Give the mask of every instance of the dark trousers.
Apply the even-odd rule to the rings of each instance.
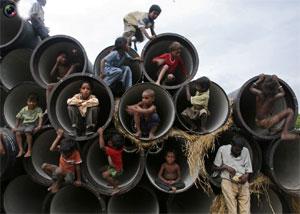
[[[81,130],[91,127],[95,128],[97,124],[98,115],[99,109],[98,107],[90,107],[87,109],[86,116],[84,117],[82,117],[79,110],[77,106],[69,105],[68,108],[68,112],[70,120],[71,120],[72,126]]]
[[[180,180],[177,182],[171,185],[165,183],[159,178],[158,177],[155,181],[156,184],[161,188],[167,191],[171,191],[172,189],[172,187],[174,187],[178,190],[179,189],[183,189],[185,186],[184,182],[183,182]]]
[[[50,36],[47,34],[49,33],[48,29],[45,26],[43,22],[40,22],[33,19],[31,19],[32,26],[34,31],[36,35],[40,37],[42,40]]]

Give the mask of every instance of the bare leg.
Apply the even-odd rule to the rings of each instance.
[[[59,192],[58,191],[60,188],[63,182],[65,175],[62,170],[58,167],[56,168],[54,173],[56,174],[57,178],[57,179],[48,189],[48,191],[51,191],[53,193]]]
[[[205,113],[200,116],[201,131],[204,132],[206,131],[207,115],[207,113],[206,115]]]
[[[22,139],[21,133],[18,131],[16,133],[16,140],[18,147],[19,151],[16,157],[17,157],[17,158],[22,156],[23,152]]]
[[[113,187],[113,190],[112,195],[113,195],[117,194],[120,190],[117,184],[117,181],[111,177],[110,173],[108,172],[110,171],[106,171],[102,173],[103,178]]]
[[[43,163],[41,167],[42,169],[47,175],[52,176],[53,172],[55,171],[58,166],[46,163]]]
[[[134,137],[140,138],[141,136],[142,131],[141,133],[140,120],[141,116],[140,114],[135,112],[134,115],[134,120],[137,131],[134,135],[136,136]]]
[[[157,85],[160,85],[160,83],[166,72],[169,68],[169,66],[168,65],[164,65],[159,72],[159,74],[158,78],[156,82]]]
[[[158,126],[153,126],[150,131],[149,133],[149,137],[150,141],[152,139],[154,139],[155,135],[154,135],[156,131]]]
[[[4,155],[5,153],[5,151],[2,140],[3,139],[3,135],[4,134],[0,133],[0,155]]]
[[[30,157],[32,153],[32,134],[30,133],[25,133],[26,137],[27,145],[28,143],[28,148],[26,154],[25,153],[24,157]]]

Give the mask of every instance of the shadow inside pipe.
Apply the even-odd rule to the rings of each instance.
[[[19,16],[9,17],[5,16],[4,11],[3,13],[3,8],[1,8],[0,19],[0,24],[2,29],[1,31],[0,29],[0,47],[7,45],[9,43],[16,38],[19,33],[22,29],[24,24],[22,18]],[[5,25],[5,31],[2,27],[4,27]]]
[[[7,94],[7,90],[3,87],[5,86],[0,85],[0,127],[4,127],[5,125],[4,109],[4,105],[5,101],[6,98],[8,93]]]

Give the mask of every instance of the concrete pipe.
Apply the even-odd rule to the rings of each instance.
[[[30,67],[32,75],[34,79],[41,87],[46,88],[48,83],[56,82],[51,78],[50,73],[52,69],[56,62],[58,54],[62,51],[66,52],[68,56],[70,63],[77,63],[81,64],[76,68],[76,73],[91,73],[92,71],[91,63],[88,60],[87,55],[82,45],[75,39],[69,36],[63,35],[55,35],[57,36],[52,36],[45,39],[35,48],[31,57],[30,62]],[[72,49],[76,49],[77,51],[76,55],[72,54]]]
[[[241,127],[245,129],[250,133],[256,138],[261,141],[272,140],[276,139],[280,137],[280,133],[272,133],[272,131],[267,129],[262,129],[258,127],[255,122],[255,118],[256,112],[255,113],[256,105],[255,96],[249,90],[250,86],[258,79],[258,75],[246,81],[241,88],[229,94],[229,96],[233,101],[234,119],[236,124]],[[279,81],[283,88],[286,94],[284,98],[279,99],[274,106],[274,114],[283,110],[288,107],[294,110],[294,120],[295,122],[298,114],[298,103],[295,94],[288,84],[279,78]],[[282,127],[283,123],[280,123],[276,128]]]
[[[49,150],[51,145],[55,139],[56,137],[56,132],[52,127],[48,126],[49,127],[44,127],[41,131],[37,133],[33,136],[34,138],[32,151],[32,155],[30,159],[23,159],[24,168],[28,175],[30,175],[32,179],[36,182],[46,186],[49,186],[52,182],[50,177],[43,171],[41,167],[43,163],[48,163],[56,165],[58,165],[60,153],[58,152],[52,152]]]
[[[262,163],[262,153],[259,144],[251,137],[244,134],[238,133],[233,131],[224,133],[220,136],[215,144],[215,150],[208,153],[208,155],[206,159],[205,160],[205,166],[208,173],[208,177],[210,181],[215,187],[219,188],[221,185],[221,180],[220,176],[214,177],[212,177],[213,173],[212,166],[213,168],[213,163],[218,150],[220,146],[230,144],[233,136],[237,135],[243,138],[244,140],[245,146],[248,150],[250,154],[252,165],[253,173],[250,174],[249,178],[250,182],[254,180],[259,173],[261,169]]]
[[[24,82],[20,84],[19,84],[12,89],[7,96],[4,103],[4,114],[7,125],[12,128],[15,127],[16,117],[17,113],[25,106],[26,106],[27,98],[30,93],[35,93],[38,95],[39,99],[38,105],[44,110],[46,109],[46,105],[45,90],[39,87],[39,86],[32,82]]]
[[[108,202],[107,212],[108,214],[119,213],[142,213],[146,214],[149,213],[153,214],[156,213],[158,214],[160,210],[159,204],[157,198],[157,197],[151,189],[141,186],[137,186],[137,187],[130,191],[125,194],[119,195],[115,195],[110,198]]]
[[[105,213],[106,209],[105,203],[101,197],[93,190],[87,185],[83,184],[79,187],[75,187],[74,185],[68,185],[62,188],[54,195],[49,193],[44,201],[43,206],[43,213],[49,213],[53,214],[58,213],[87,213],[91,214],[94,213]]]
[[[0,128],[0,133],[4,134],[3,135],[2,143],[5,150],[5,155],[1,155],[0,158],[0,177],[5,176],[5,173],[14,166],[14,165],[16,161],[16,156],[18,152],[18,146],[17,148],[15,137],[11,130],[6,128]]]
[[[181,56],[184,62],[186,69],[188,72],[188,77],[186,78],[181,71],[177,70],[175,72],[176,80],[172,84],[164,85],[162,83],[162,87],[169,89],[177,89],[189,82],[196,74],[198,70],[199,59],[198,58],[198,54],[195,48],[191,42],[187,39],[179,34],[170,33],[166,33],[162,34],[158,34],[154,40],[149,40],[144,47],[141,54],[142,58],[145,63],[141,64],[142,70],[147,80],[151,82],[155,82],[158,76],[158,67],[152,63],[152,59],[157,56],[168,52],[169,47],[171,43],[176,41],[180,43],[183,47],[182,49]]]
[[[82,165],[83,171],[83,175],[86,181],[91,184],[94,188],[102,194],[107,195],[111,195],[113,190],[111,186],[109,186],[106,180],[102,177],[102,173],[108,165],[108,160],[106,155],[104,151],[100,149],[99,144],[97,139],[90,145],[87,144],[84,149],[84,160]],[[120,189],[119,195],[120,194],[127,192],[136,186],[140,180],[143,174],[144,168],[144,151],[141,150],[139,153],[123,153],[123,172],[121,176],[117,178]]]
[[[6,54],[11,50],[19,48],[34,48],[38,42],[39,40],[34,33],[34,32],[30,23],[22,19],[18,14],[17,8],[15,6],[15,3],[12,1],[8,1],[8,3],[1,4],[0,23],[1,28],[0,35],[0,54],[2,57]],[[7,6],[11,6],[15,7],[15,8],[16,15],[12,16],[9,16],[5,15],[4,11],[5,7],[9,7]]]
[[[159,190],[167,193],[171,193],[170,192],[163,189],[159,186],[157,185],[155,181],[158,177],[158,174],[161,166],[165,161],[166,163],[165,156],[168,150],[173,150],[175,151],[176,159],[176,163],[179,164],[181,170],[181,174],[182,180],[186,186],[182,189],[178,189],[175,193],[180,193],[185,191],[189,189],[193,185],[196,180],[198,173],[195,173],[195,176],[192,177],[189,172],[189,167],[185,153],[184,155],[185,142],[183,139],[179,138],[168,138],[168,139],[164,141],[164,145],[162,151],[156,154],[147,154],[146,159],[146,174],[151,183]]]
[[[16,49],[11,51],[3,58],[3,59],[0,63],[0,78],[2,83],[6,88],[10,90],[18,84],[23,82],[26,81],[33,81],[33,79],[31,75],[29,63],[31,54],[32,54],[32,50],[28,49]]]
[[[7,96],[7,92],[8,93],[6,88],[4,86],[0,85],[0,127],[4,127],[6,125],[4,117],[4,103]]]
[[[105,128],[108,126],[112,118],[114,109],[114,102],[112,93],[108,86],[102,81],[90,74],[72,74],[64,79],[64,81],[58,83],[53,89],[50,94],[49,101],[47,104],[47,108],[48,116],[52,125],[56,129],[62,127],[66,132],[66,134],[71,133],[72,131],[71,123],[68,115],[67,106],[67,99],[72,97],[79,92],[82,81],[89,81],[92,85],[92,93],[98,98],[99,102],[99,107],[100,111],[98,115],[98,122],[97,127],[101,126]],[[76,137],[72,136],[70,137],[75,138],[79,141],[91,139],[97,136],[97,131],[94,134],[86,136],[82,136]]]
[[[210,213],[210,207],[212,203],[213,199],[213,197],[212,196],[208,196],[201,188],[197,189],[194,185],[192,188],[183,193],[170,196],[167,202],[167,213]]]
[[[300,170],[299,166],[300,160],[300,140],[290,141],[284,141],[278,140],[269,146],[266,157],[266,161],[268,169],[268,173],[273,180],[280,188],[286,192],[300,196]]]
[[[4,209],[7,214],[12,213],[41,213],[42,209],[43,201],[47,194],[47,189],[40,185],[33,182],[28,175],[23,175],[16,178],[9,183],[4,193]]]
[[[154,104],[156,105],[157,112],[160,118],[160,122],[155,134],[155,139],[159,138],[168,132],[168,130],[172,127],[175,117],[175,109],[174,104],[172,98],[168,92],[161,87],[151,83],[142,83],[135,85],[127,90],[121,98],[118,111],[118,115],[120,120],[120,122],[123,127],[128,133],[133,134],[134,132],[134,123],[133,116],[129,115],[126,111],[126,106],[136,104],[142,100],[142,92],[147,89],[152,89],[155,93],[155,100]],[[143,140],[150,140],[147,138],[140,138]]]
[[[210,96],[208,109],[210,113],[207,119],[206,127],[207,131],[203,132],[197,131],[193,131],[188,123],[184,119],[181,114],[187,107],[191,107],[191,105],[188,101],[186,97],[186,86],[183,87],[178,90],[174,97],[175,102],[176,112],[177,118],[181,126],[188,131],[193,133],[200,134],[205,134],[210,133],[214,131],[223,126],[226,122],[230,114],[230,107],[229,100],[225,92],[217,83],[211,82],[210,91]],[[193,95],[197,92],[190,86],[191,91],[191,95]]]

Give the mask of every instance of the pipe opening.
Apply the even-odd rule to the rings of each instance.
[[[268,192],[268,196],[265,194],[260,195],[259,200],[258,199],[256,195],[252,194],[251,197],[251,213],[286,213],[283,206],[283,202],[278,194],[275,192],[270,188],[266,191]],[[270,207],[271,205],[272,207],[272,208]],[[272,209],[273,207],[273,211]]]
[[[180,166],[181,174],[181,179],[182,181],[185,185],[185,187],[176,191],[176,193],[180,193],[185,191],[191,187],[195,181],[196,177],[192,177],[189,172],[189,166],[187,160],[187,158],[184,153],[185,142],[183,139],[171,137],[164,141],[164,145],[162,151],[156,154],[150,154],[148,153],[146,157],[146,173],[148,178],[152,184],[153,185],[158,189],[164,192],[170,193],[159,186],[158,186],[155,181],[158,177],[158,174],[161,166],[165,161],[166,163],[165,156],[168,150],[173,150],[175,151],[176,159],[176,163]],[[197,177],[197,173],[195,173]]]
[[[4,29],[0,31],[0,46],[1,48],[6,46],[18,37],[24,26],[24,22],[21,17],[18,16],[10,17],[5,16],[3,12],[1,7],[0,20],[0,24],[1,26],[5,26],[5,31]]]
[[[6,98],[8,93],[7,92],[5,88],[1,85],[0,86],[0,127],[6,126],[5,125],[4,109],[4,106],[5,100]]]
[[[155,133],[155,139],[159,138],[168,132],[168,130],[172,127],[175,117],[175,109],[174,104],[172,98],[168,92],[162,88],[158,86],[151,83],[143,83],[132,86],[134,87],[129,88],[121,98],[120,101],[118,112],[119,119],[121,124],[126,131],[131,134],[135,134],[134,121],[133,116],[128,114],[126,110],[126,106],[136,104],[142,100],[142,92],[147,89],[152,89],[155,93],[155,99],[154,103],[156,106],[157,112],[160,118],[159,124]],[[143,136],[142,140],[150,140]]]
[[[148,81],[153,82],[157,81],[159,67],[152,62],[153,58],[165,53],[169,53],[169,47],[171,43],[176,41],[180,43],[183,47],[181,51],[181,56],[189,76],[185,77],[182,72],[178,68],[174,74],[176,80],[165,84],[164,85],[162,81],[162,86],[167,89],[174,89],[178,88],[186,83],[192,79],[195,75],[197,71],[198,67],[199,60],[198,58],[198,54],[195,48],[192,43],[182,36],[177,34],[169,33],[168,33],[158,35],[154,40],[149,41],[144,47],[141,55],[144,60],[142,67],[144,73]]]
[[[38,106],[42,108],[43,112],[46,108],[45,104],[46,106],[45,90],[39,87],[39,86],[32,82],[25,82],[23,83],[18,85],[11,90],[7,96],[4,103],[4,114],[7,125],[12,128],[15,127],[16,117],[17,113],[25,106],[26,106],[27,96],[31,93],[35,93],[38,95],[39,99]]]
[[[152,213],[159,213],[159,204],[156,195],[149,189],[144,188],[144,187],[139,186],[128,192],[127,193],[120,195],[116,195],[111,197],[108,203],[107,213],[145,213],[143,214]]]
[[[203,134],[210,133],[216,130],[222,126],[227,120],[230,113],[229,101],[227,95],[221,87],[215,83],[211,81],[211,85],[209,89],[210,93],[209,94],[209,102],[208,109],[211,114],[207,117],[206,130],[208,130],[204,132],[200,130],[195,130],[193,131],[191,125],[187,123],[184,119],[181,114],[187,107],[192,107],[191,103],[187,100],[186,95],[186,89],[187,88],[183,87],[179,89],[175,96],[175,102],[177,118],[182,126],[187,130],[198,134]],[[190,87],[191,95],[195,95],[196,91],[194,87]]]
[[[89,148],[86,155],[86,166],[87,174],[87,179],[103,194],[110,195],[113,191],[112,187],[108,185],[107,181],[102,177],[102,172],[107,168],[105,167],[109,165],[107,157],[104,151],[99,148],[98,138]],[[118,185],[120,189],[120,194],[128,191],[131,189],[138,183],[142,176],[144,168],[144,152],[142,151],[139,153],[127,153],[123,152],[123,172],[120,176],[116,178],[118,181]]]
[[[97,119],[98,123],[96,127],[102,126],[106,127],[109,123],[112,118],[113,110],[113,96],[109,88],[105,84],[104,82],[94,77],[83,74],[73,74],[65,79],[64,81],[58,83],[52,91],[49,100],[47,108],[48,110],[48,116],[54,128],[56,129],[60,127],[64,129],[68,133],[72,132],[71,122],[69,118],[67,107],[67,99],[72,97],[79,92],[82,81],[89,81],[92,86],[92,90],[91,94],[95,95],[99,101],[99,113]],[[93,135],[76,137],[76,140],[82,140],[91,139],[97,136],[96,131]]]
[[[23,82],[26,81],[33,81],[33,79],[30,72],[30,68],[29,64],[31,53],[32,55],[32,50],[28,49],[16,49],[11,51],[5,56],[1,62],[0,67],[1,68],[0,77],[2,83],[6,88],[10,90],[18,84]]]
[[[47,189],[44,187],[33,182],[27,175],[23,175],[16,178],[9,183],[4,193],[4,208],[7,213],[41,213],[42,209],[43,201],[47,193]]]

